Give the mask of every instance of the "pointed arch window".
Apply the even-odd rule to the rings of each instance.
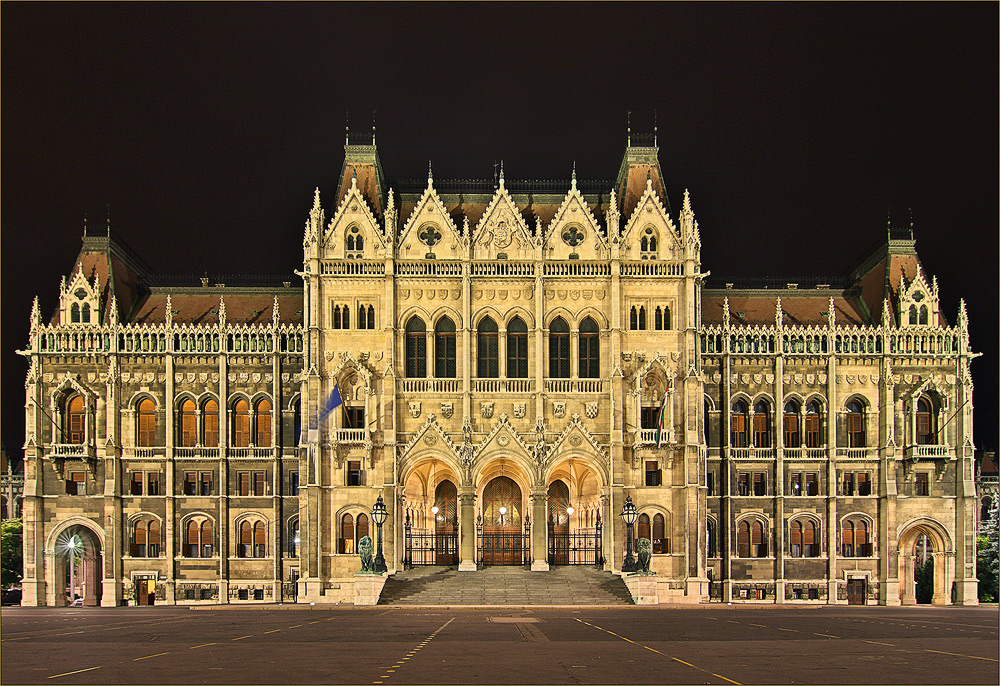
[[[67,408],[65,424],[64,440],[68,443],[73,444],[83,444],[85,441],[85,408],[83,396],[78,394],[72,397],[67,404]]]
[[[454,322],[448,317],[442,317],[435,326],[435,378],[456,378],[456,328]]]
[[[798,519],[792,523],[790,534],[790,557],[819,557],[819,545],[818,530],[816,524],[813,520],[809,519],[804,520]]]
[[[70,308],[70,319],[71,323],[80,323],[80,308],[79,303],[73,303]]]
[[[872,547],[869,541],[869,533],[866,521],[862,519],[855,519],[853,520],[844,520],[842,527],[842,547],[841,554],[845,557],[870,557],[872,554]]]
[[[202,445],[209,447],[218,447],[220,438],[219,425],[219,407],[217,401],[209,399],[205,402],[202,409]]]
[[[671,324],[670,310],[668,306],[657,306],[655,311],[654,320],[654,330],[670,330]]]
[[[180,447],[194,447],[197,443],[197,417],[196,406],[193,400],[189,399],[185,399],[181,404],[181,418]]]
[[[846,404],[846,427],[848,447],[853,448],[857,448],[866,447],[865,417],[864,408],[858,400],[853,400]]]
[[[347,230],[345,244],[346,252],[345,257],[348,259],[359,259],[363,258],[364,242],[363,236],[357,226],[352,226]]]
[[[586,317],[580,325],[579,340],[579,378],[600,378],[600,356],[599,329],[597,324],[592,318]]]
[[[657,513],[653,515],[652,526],[652,553],[659,554],[669,553],[669,542],[665,535],[665,519],[662,513]]]
[[[256,438],[255,444],[259,447],[270,447],[272,442],[271,437],[271,404],[266,400],[260,400],[257,404],[255,410]]]
[[[754,446],[764,448],[771,447],[771,439],[770,428],[771,424],[769,414],[769,404],[760,399],[754,406],[753,424],[754,432],[754,437],[753,442]]]
[[[89,303],[84,303],[82,307],[81,316],[81,323],[90,323],[91,317],[91,309]]]
[[[918,311],[916,305],[911,305],[909,309],[909,324],[914,325],[918,324]]]
[[[158,557],[160,546],[160,529],[158,521],[154,520],[138,520],[133,524],[132,535],[132,539],[130,543],[130,555],[133,557]]]
[[[785,404],[783,421],[784,429],[784,433],[783,438],[785,447],[792,448],[798,448],[801,444],[801,435],[799,427],[799,405],[794,401],[790,401]]]
[[[244,399],[240,399],[234,404],[232,447],[248,447],[250,443],[250,407],[248,402]]]
[[[926,397],[922,397],[918,400],[915,418],[916,440],[917,444],[924,445],[932,445],[937,443],[937,434],[934,419],[933,405]]]
[[[747,447],[749,442],[747,419],[747,407],[743,401],[739,400],[731,406],[730,446],[736,448],[740,448]]]
[[[644,306],[640,306],[638,312],[638,330],[646,330],[647,328],[646,311]]]
[[[657,253],[657,238],[652,228],[647,227],[640,239],[640,259],[645,260],[651,260],[656,259]]]
[[[649,514],[643,513],[638,517],[636,532],[636,540],[644,538],[651,541],[652,537],[650,519]]]
[[[510,321],[507,330],[507,378],[528,378],[528,331],[525,323],[520,317],[516,317]]]
[[[569,326],[562,317],[557,317],[551,324],[549,328],[549,376],[553,378],[570,378],[570,354],[569,350],[570,338]]]
[[[492,318],[487,316],[479,324],[477,335],[478,378],[497,378],[499,374],[499,353],[498,349],[499,337],[497,324]]]
[[[921,305],[919,312],[919,325],[928,325],[928,309],[926,305]]]
[[[767,557],[767,540],[762,522],[756,520],[751,524],[750,537],[750,550],[752,557],[759,558]]]
[[[637,307],[633,305],[630,310],[630,314],[629,325],[630,330],[638,330],[638,318]]]
[[[811,401],[806,405],[805,428],[806,448],[819,448],[821,444],[820,411],[819,404],[815,401]]]
[[[406,378],[426,378],[426,327],[424,321],[417,316],[413,316],[408,320],[405,328],[406,348]]]
[[[156,443],[156,408],[154,402],[147,398],[140,401],[138,406],[137,439],[137,447],[153,447]]]

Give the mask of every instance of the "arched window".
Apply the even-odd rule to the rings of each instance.
[[[375,311],[373,305],[369,305],[367,308],[367,327],[370,331],[375,329]]]
[[[870,557],[872,553],[871,546],[869,542],[869,534],[865,520],[861,519],[854,520],[844,520],[842,527],[842,547],[841,554],[845,557]]]
[[[253,531],[250,521],[246,520],[241,522],[239,532],[239,543],[237,549],[237,557],[244,558],[248,558],[253,557]]]
[[[855,448],[866,447],[866,438],[864,409],[861,403],[855,399],[846,404],[846,424],[848,447]]]
[[[232,447],[248,447],[250,442],[250,407],[248,402],[244,399],[239,399],[234,405]]]
[[[138,406],[137,439],[137,447],[153,447],[156,443],[156,408],[154,402],[147,398],[140,401]]]
[[[201,557],[212,557],[214,552],[213,526],[211,520],[206,519],[201,524],[200,528],[201,550]]]
[[[341,309],[340,304],[334,304],[332,311],[332,328],[337,329],[343,328],[342,324]]]
[[[914,325],[918,324],[918,313],[916,305],[911,305],[909,309],[909,324]]]
[[[80,307],[78,303],[72,303],[70,310],[70,317],[71,323],[80,323]]]
[[[748,521],[743,521],[738,525],[737,540],[737,556],[741,558],[750,558],[751,523]]]
[[[765,401],[761,400],[754,405],[753,425],[754,431],[753,445],[757,447],[771,447],[770,423],[769,418],[769,406]]]
[[[767,557],[767,542],[763,525],[759,520],[753,522],[750,534],[750,550],[752,557],[759,558]]]
[[[74,395],[68,402],[65,422],[66,428],[64,440],[68,443],[73,444],[83,444],[86,438],[85,431],[85,409],[84,400],[81,395]]]
[[[218,447],[220,438],[219,433],[219,407],[217,401],[209,399],[205,402],[202,408],[202,445],[209,447]]]
[[[91,311],[89,303],[84,303],[82,308],[81,315],[81,321],[84,323],[89,323],[91,318]]]
[[[353,554],[355,551],[355,536],[354,519],[351,514],[347,513],[341,517],[341,532],[339,550],[340,554]]]
[[[630,310],[630,314],[629,325],[630,330],[638,330],[638,316],[637,307],[633,305]]]
[[[266,556],[266,527],[264,521],[258,521],[254,524],[253,531],[253,557],[262,558]]]
[[[591,318],[587,316],[580,325],[579,340],[579,378],[600,378],[600,370],[599,329],[596,322]]]
[[[413,316],[408,320],[405,328],[406,348],[406,378],[426,378],[426,327],[423,321],[418,316]]]
[[[739,400],[732,404],[731,413],[730,442],[730,446],[738,448],[747,447],[749,442],[747,420],[747,407],[743,401]]]
[[[801,436],[799,428],[799,405],[794,401],[789,401],[785,403],[783,423],[784,425],[784,434],[783,438],[785,447],[792,448],[798,448],[801,444]]]
[[[213,530],[211,520],[206,520],[200,521],[196,519],[191,519],[188,523],[186,531],[186,540],[184,550],[185,556],[194,558],[201,557],[212,557],[213,553]]]
[[[356,535],[356,543],[359,543],[364,537],[369,535],[369,519],[367,514],[361,513],[357,515],[355,531]]]
[[[711,435],[710,425],[711,411],[711,407],[707,399],[704,401],[704,417],[703,426],[704,440],[706,445],[713,445],[710,439]]]
[[[350,329],[350,306],[344,305],[342,313],[341,329]]]
[[[570,354],[569,349],[570,333],[568,325],[562,317],[557,317],[551,324],[549,328],[549,376],[553,378],[570,378]]]
[[[272,442],[271,439],[271,404],[266,400],[260,400],[257,404],[255,409],[256,431],[256,440],[255,444],[259,447],[270,447]]]
[[[670,311],[668,306],[657,306],[655,312],[654,326],[655,330],[668,330],[671,328],[670,319]]]
[[[813,520],[809,519],[804,520],[800,519],[793,522],[791,526],[790,537],[790,557],[819,557],[819,542],[816,524]]]
[[[528,334],[525,322],[520,317],[516,317],[510,321],[507,330],[507,378],[528,378]]]
[[[363,258],[364,241],[359,229],[357,226],[353,226],[348,229],[345,242],[346,254],[346,258],[351,259],[359,259]]]
[[[499,353],[498,349],[499,337],[497,324],[492,318],[487,316],[479,324],[477,338],[478,378],[497,378],[499,374]]]
[[[647,260],[656,259],[657,247],[657,238],[652,228],[646,228],[640,240],[640,259]]]
[[[653,515],[652,528],[652,552],[655,554],[669,553],[669,542],[665,535],[665,518],[660,512]]]
[[[921,305],[919,312],[919,325],[928,325],[928,309],[926,305]]]
[[[641,513],[638,519],[636,527],[636,540],[644,538],[651,541],[651,530],[649,514]]]
[[[438,322],[435,328],[435,377],[440,378],[456,378],[456,330],[454,322],[449,317],[442,317]]]
[[[819,404],[815,401],[810,401],[806,407],[805,428],[806,448],[817,448],[821,446],[821,436]]]
[[[146,557],[147,526],[146,522],[140,520],[133,523],[132,540],[129,554],[133,557]]]
[[[933,409],[931,402],[927,399],[922,397],[918,400],[915,419],[916,437],[916,443],[922,445],[929,445],[936,444],[937,440]]]
[[[299,537],[300,533],[298,516],[289,520],[288,529],[288,550],[291,557],[298,557],[299,553]]]
[[[180,447],[194,447],[198,443],[197,426],[197,416],[195,403],[189,399],[185,399],[181,404],[181,418]]]
[[[638,330],[647,330],[646,311],[644,306],[640,306],[638,313]]]
[[[158,520],[152,520],[148,522],[147,533],[147,557],[158,557],[160,548],[160,528]]]

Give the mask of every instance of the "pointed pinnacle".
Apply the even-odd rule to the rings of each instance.
[[[432,164],[430,160],[429,159],[428,166],[428,184],[432,183],[433,179],[432,168]]]
[[[685,189],[683,202],[682,211],[686,213],[692,213],[689,190]]]
[[[321,209],[320,194],[320,189],[316,186],[314,193],[314,203],[313,208],[314,210]]]

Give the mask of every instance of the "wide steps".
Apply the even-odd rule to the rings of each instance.
[[[521,567],[488,567],[475,572],[460,572],[450,567],[416,567],[410,570],[398,572],[387,579],[379,600],[379,605],[632,605],[633,601],[624,581],[616,575],[589,567],[552,567],[549,572],[531,572]]]

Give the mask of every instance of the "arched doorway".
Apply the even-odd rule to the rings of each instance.
[[[569,491],[568,487],[562,480],[555,480],[549,486],[547,496],[549,547],[549,564],[558,565],[564,565],[569,563],[569,546],[570,518]]]
[[[521,490],[517,483],[509,477],[501,475],[493,478],[484,487],[482,499],[482,513],[479,518],[480,540],[480,560],[483,565],[520,565],[525,563],[529,536],[522,531],[522,527],[525,523],[522,519],[522,497]]]
[[[945,530],[932,520],[922,519],[907,527],[899,537],[898,562],[900,589],[900,601],[902,605],[925,604],[943,605],[948,603],[950,599],[949,589],[955,572],[948,563],[953,561],[953,553]]]
[[[100,540],[89,527],[79,524],[73,524],[62,530],[56,537],[52,552],[54,579],[53,589],[55,606],[64,606],[74,604],[80,606],[100,606],[102,597],[103,567],[103,558]]]
[[[438,484],[435,490],[435,500],[432,510],[435,520],[435,565],[458,565],[458,523],[457,488],[451,480],[445,480]]]

